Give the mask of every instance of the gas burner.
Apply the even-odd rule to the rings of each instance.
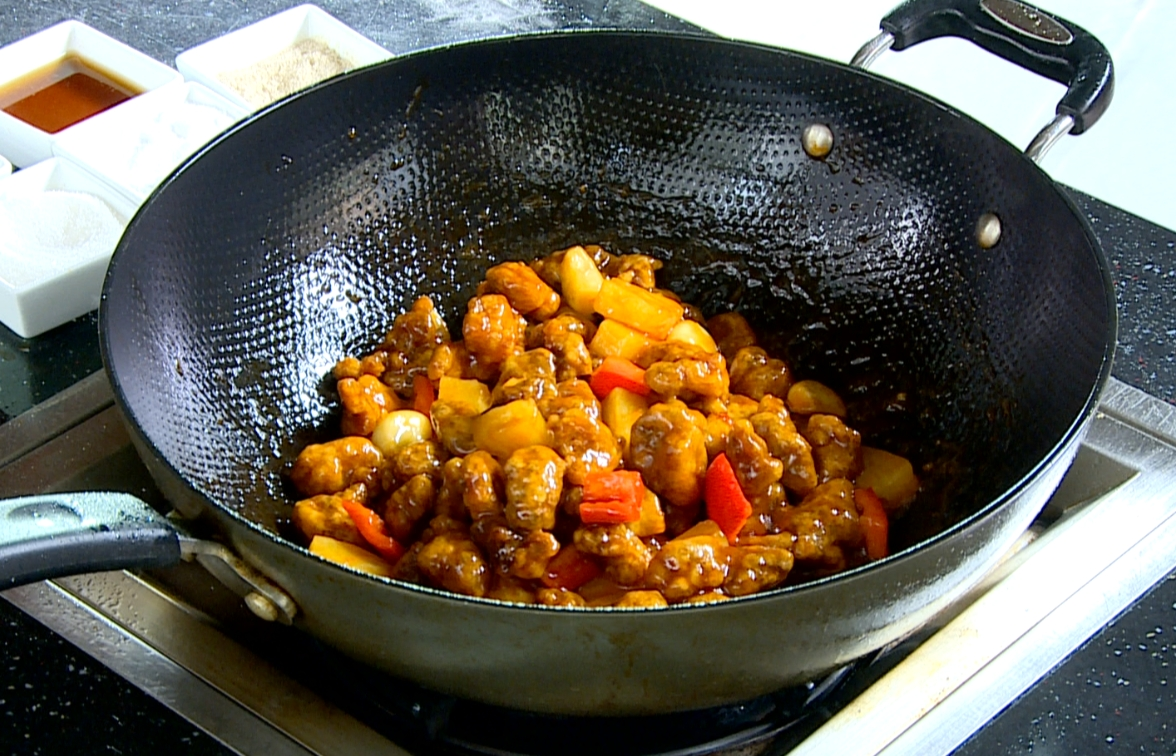
[[[874,666],[872,662],[858,662],[839,669],[818,682],[792,687],[756,699],[708,709],[639,717],[562,716],[526,712],[464,700],[436,693],[357,665],[329,648],[309,639],[307,653],[325,673],[318,690],[329,697],[342,696],[351,702],[352,713],[376,730],[398,740],[415,753],[448,754],[455,756],[561,756],[570,752],[607,753],[611,756],[757,756],[791,734],[797,742],[824,720],[823,711],[847,686],[848,680],[861,678],[861,667]]]

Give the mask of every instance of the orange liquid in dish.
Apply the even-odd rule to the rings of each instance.
[[[30,73],[6,86],[0,93],[0,107],[7,113],[45,132],[55,133],[139,94],[141,90],[105,72],[79,56],[69,56]]]

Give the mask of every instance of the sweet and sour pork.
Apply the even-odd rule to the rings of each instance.
[[[645,255],[614,255],[596,245],[561,250],[532,263],[508,262],[491,267],[461,316],[460,340],[454,340],[430,298],[422,297],[396,319],[382,342],[367,355],[344,357],[334,370],[341,411],[338,438],[304,448],[290,470],[290,480],[304,498],[295,503],[291,520],[315,554],[384,576],[474,597],[565,607],[653,608],[742,597],[885,557],[888,520],[902,512],[919,488],[909,461],[865,445],[835,391],[812,380],[797,380],[783,356],[768,354],[743,316],[729,311],[704,320],[697,309],[656,286],[660,261]]]

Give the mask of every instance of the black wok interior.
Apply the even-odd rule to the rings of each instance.
[[[788,354],[800,375],[825,381],[846,395],[866,443],[911,455],[929,485],[898,536],[907,544],[974,512],[1019,481],[1050,453],[1083,413],[1105,369],[1114,335],[1114,305],[1100,255],[1088,231],[1050,181],[1013,147],[971,120],[879,78],[803,56],[703,38],[581,32],[488,42],[427,52],[358,72],[317,88],[244,123],[179,171],[145,206],[127,229],[108,274],[101,316],[104,356],[122,406],[174,474],[212,501],[276,532],[291,503],[281,473],[304,444],[333,430],[336,402],[329,374],[336,359],[374,347],[397,314],[423,293],[433,297],[456,335],[473,284],[497,261],[536,257],[575,243],[599,243],[612,251],[649,253],[667,262],[660,281],[712,313],[734,308],[744,312],[774,349]],[[810,122],[830,125],[836,141],[826,160],[811,159],[801,149],[801,132]],[[974,240],[975,223],[985,211],[999,214],[1005,234],[995,249],[981,250]]]

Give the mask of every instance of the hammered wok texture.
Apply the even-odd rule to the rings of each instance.
[[[942,105],[868,74],[800,55],[730,42],[660,34],[582,33],[493,41],[426,52],[348,75],[297,97],[241,125],[187,164],[149,200],[127,229],[108,273],[101,314],[104,357],[121,406],[172,483],[209,500],[222,517],[277,534],[293,500],[281,473],[304,444],[332,431],[338,413],[329,370],[338,358],[370,348],[417,295],[431,295],[455,333],[476,280],[496,261],[539,256],[574,243],[598,242],[612,251],[649,253],[666,261],[659,281],[712,313],[734,308],[746,314],[773,349],[787,353],[799,374],[824,380],[845,395],[868,443],[908,454],[926,475],[927,491],[895,536],[916,555],[926,536],[993,506],[1043,465],[1068,463],[1055,452],[1080,426],[1106,376],[1116,320],[1104,262],[1084,224],[1049,179],[1001,138]],[[801,131],[814,121],[830,125],[836,141],[827,159],[810,159],[800,146]],[[988,211],[1002,218],[1003,239],[989,251],[972,239],[976,220]]]

